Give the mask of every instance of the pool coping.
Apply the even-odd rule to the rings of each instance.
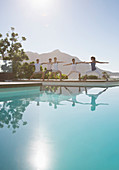
[[[119,80],[112,80],[108,81],[102,80],[89,80],[85,81],[71,80],[61,80],[63,81],[55,80],[48,80],[50,81],[44,80],[46,81],[40,80],[16,80],[18,81],[6,82],[0,82],[0,88],[10,88],[23,87],[40,86],[44,85],[45,86],[59,86],[76,87],[110,87],[119,86]]]
[[[101,81],[103,80],[95,81],[91,80],[85,81],[79,81],[75,80],[77,81],[44,81],[43,80],[42,85],[46,85],[51,86],[49,85],[54,86],[65,86],[69,87],[67,86],[72,87],[80,87],[78,86],[83,87],[110,87],[119,86],[119,81]]]
[[[43,84],[40,82],[27,82],[19,81],[21,82],[17,81],[13,82],[15,81],[11,82],[0,82],[0,88],[10,88],[23,87],[29,87],[36,86],[40,86]]]

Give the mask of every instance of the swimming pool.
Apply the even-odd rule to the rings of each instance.
[[[119,109],[118,105],[119,87],[109,88],[100,88],[70,87],[60,87],[43,86],[39,87],[31,87],[8,89],[0,89],[0,170],[118,170],[119,168]]]

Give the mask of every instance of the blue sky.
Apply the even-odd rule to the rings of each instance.
[[[9,30],[11,26],[15,27],[16,31],[27,38],[27,41],[23,45],[25,51],[31,51],[40,53],[52,51],[56,49],[78,57],[82,60],[89,61],[91,55],[97,56],[97,60],[104,61],[110,61],[109,65],[101,65],[98,67],[112,71],[119,71],[119,67],[118,64],[119,60],[119,56],[118,52],[119,46],[119,0],[0,0],[0,8],[1,6],[0,15],[2,18],[0,29],[1,34],[5,34]]]

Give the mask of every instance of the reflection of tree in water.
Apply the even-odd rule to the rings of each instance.
[[[12,62],[11,61],[7,61],[3,60],[2,62],[3,62],[1,66],[1,70],[3,70],[3,72],[12,72]]]
[[[24,94],[22,90],[17,96],[13,96],[15,95],[11,93],[5,97],[3,93],[0,97],[0,128],[2,128],[6,126],[11,129],[14,134],[18,128],[19,128],[21,124],[24,125],[28,124],[27,123],[26,121],[23,121],[23,114],[30,103],[30,101],[34,101],[37,102],[37,106],[40,106],[40,102],[45,102],[49,103],[49,106],[54,106],[54,109],[57,109],[58,106],[63,105],[65,104],[60,102],[66,101],[71,102],[73,107],[77,104],[85,105],[89,105],[91,106],[91,110],[94,111],[98,105],[108,105],[104,103],[96,103],[97,98],[103,93],[107,90],[107,88],[103,90],[96,94],[90,94],[88,93],[86,87],[85,89],[85,95],[91,98],[91,102],[87,103],[85,103],[78,101],[77,100],[76,96],[82,94],[82,93],[84,90],[83,88],[77,88],[77,90],[66,88],[68,87],[58,87],[46,86],[42,86],[39,90],[39,88],[35,90],[36,89],[30,90],[32,91],[27,91],[27,94]]]
[[[0,128],[3,128],[6,124],[7,126],[7,128],[11,128],[13,133],[15,133],[17,128],[19,128],[20,124],[20,120],[24,126],[25,125],[28,123],[25,121],[23,121],[23,112],[27,109],[25,108],[29,105],[29,101],[19,100],[12,100],[10,101],[4,101],[2,105],[1,104],[0,115]]]

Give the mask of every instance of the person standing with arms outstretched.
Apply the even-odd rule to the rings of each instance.
[[[76,66],[77,68],[77,64],[86,63],[84,62],[75,62],[75,59],[73,57],[72,62],[73,63],[66,64],[63,66],[67,66],[71,65],[71,70],[67,76],[69,76],[74,73],[78,73],[79,77],[79,80],[81,80],[81,73],[77,70]]]
[[[52,67],[53,63],[51,58],[49,58],[49,62],[44,63],[42,64],[47,64],[47,69],[44,73],[44,77],[45,75],[46,74],[50,72],[52,72]],[[49,78],[48,77],[48,79],[49,79]]]
[[[107,64],[110,62],[104,62],[96,61],[96,59],[93,55],[91,58],[91,62],[84,62],[87,64],[91,64],[91,70],[86,72],[86,74],[84,80],[88,79],[87,78],[87,74],[92,72],[96,72],[99,76],[100,79],[102,75],[98,68],[96,67],[96,63],[103,64]],[[108,80],[106,77],[107,81],[108,81]]]
[[[56,74],[59,73],[60,75],[60,82],[62,79],[61,75],[62,77],[62,73],[58,68],[58,64],[61,63],[65,63],[62,61],[57,61],[57,59],[58,58],[54,57],[53,67],[52,72],[49,78],[50,79],[51,78],[53,74],[55,74],[55,78],[56,78]]]
[[[40,63],[38,58],[37,60],[36,58],[36,63],[34,64],[30,64],[35,66],[35,72],[31,75],[30,79],[36,74],[42,74],[42,78],[44,81],[44,71],[43,73],[40,69],[40,66],[44,63]]]

